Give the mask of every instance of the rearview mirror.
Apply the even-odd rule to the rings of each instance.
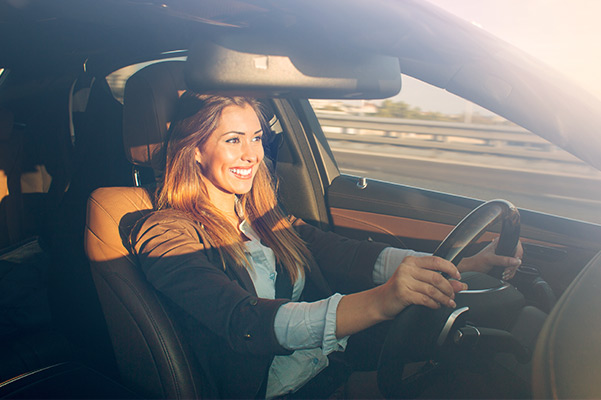
[[[386,98],[397,94],[401,87],[401,76],[398,58],[362,52],[327,48],[317,49],[279,44],[252,36],[239,34],[221,37],[214,41],[205,40],[194,43],[189,50],[185,73],[188,86],[195,91],[201,93],[212,92],[246,94],[258,97],[289,97],[345,99],[363,99]]]

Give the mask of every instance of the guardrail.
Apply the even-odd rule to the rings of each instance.
[[[450,151],[491,154],[503,156],[549,160],[562,162],[581,163],[579,159],[553,145],[540,137],[520,127],[416,120],[340,115],[321,112],[316,113],[327,139],[334,140],[380,144],[417,148],[431,148]]]

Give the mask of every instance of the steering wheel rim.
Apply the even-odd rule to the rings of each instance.
[[[436,341],[445,322],[454,310],[444,307],[434,311],[424,306],[413,305],[408,307],[399,314],[392,322],[382,347],[378,368],[378,385],[381,391],[387,398],[396,397],[412,397],[418,395],[419,391],[423,389],[419,383],[406,385],[398,377],[407,362],[416,361],[420,358],[429,357],[436,347]],[[513,256],[519,239],[520,231],[520,217],[519,212],[513,204],[505,200],[495,199],[484,203],[465,216],[440,244],[433,254],[448,260],[453,261],[462,250],[471,243],[477,240],[491,225],[500,220],[502,224],[501,233],[495,254]],[[503,267],[491,270],[491,275],[502,275]],[[416,327],[421,328],[422,334],[414,335]]]
[[[440,244],[432,254],[450,261],[454,261],[460,252],[471,243],[475,241],[485,233],[488,227],[500,220],[502,224],[501,232],[495,253],[499,255],[508,256],[514,256],[520,235],[520,215],[518,210],[511,202],[501,199],[495,199],[484,203],[473,210],[456,225],[456,226]],[[502,276],[503,268],[495,267],[490,274],[498,278]]]

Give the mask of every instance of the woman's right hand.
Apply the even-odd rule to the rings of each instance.
[[[458,281],[460,274],[456,267],[450,262],[441,258],[432,256],[420,257],[409,256],[405,258],[388,281],[379,287],[382,297],[381,303],[383,317],[389,319],[393,318],[406,307],[411,304],[422,305],[435,309],[442,305],[453,308],[457,307],[454,301],[456,292],[467,289],[467,284]],[[452,279],[447,279],[441,272],[445,273]]]
[[[456,267],[450,262],[441,258],[432,256],[418,257],[409,256],[405,258],[387,282],[379,286],[369,290],[344,296],[338,306],[336,336],[340,338],[360,331],[385,320],[392,319],[410,304],[422,305],[432,308],[439,308],[443,305],[453,308],[457,306],[454,301],[455,293],[467,289],[467,284],[458,281],[460,274]],[[451,279],[445,278],[442,273],[446,273]]]

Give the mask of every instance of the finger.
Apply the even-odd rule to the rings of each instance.
[[[449,280],[449,282],[453,288],[454,292],[456,293],[468,289],[468,285],[466,283],[455,280]]]
[[[467,289],[468,285],[460,281],[461,277],[459,273],[459,279],[453,279],[455,278],[448,279],[434,270],[423,269],[416,272],[416,278],[428,284],[434,285],[442,292],[447,295],[451,298],[454,298],[454,293]]]
[[[420,281],[416,281],[413,287],[413,291],[422,295],[417,297],[421,300],[423,305],[430,306],[434,302],[438,304],[444,305],[448,307],[455,308],[456,304],[452,298],[443,292],[442,292],[436,287]],[[453,294],[454,297],[454,291]]]
[[[516,269],[520,266],[522,262],[520,258],[514,257],[510,257],[494,255],[495,256],[491,256],[490,260],[490,264],[506,268],[511,268]]]
[[[515,275],[517,271],[517,266],[516,268],[510,267],[511,268],[506,268],[503,273],[502,278],[504,280],[511,280]]]
[[[422,305],[433,309],[439,309],[441,306],[441,304],[430,297],[426,295],[421,293],[416,293],[415,298],[414,304],[418,305]]]
[[[418,290],[437,302],[450,307],[455,307],[454,298],[455,298],[456,288],[462,290],[467,286],[457,281],[444,278],[442,275],[433,271],[421,270],[416,278],[417,282],[416,290]],[[458,282],[453,285],[452,282]]]
[[[514,257],[521,259],[523,258],[523,254],[524,252],[523,247],[520,240],[519,242],[518,240],[517,248],[516,246],[516,251],[514,255]]]
[[[454,298],[454,291],[449,279],[446,278],[441,274],[431,270],[425,269],[417,269],[414,275],[414,279],[427,285],[437,289],[438,291],[451,298]]]
[[[457,268],[450,261],[442,259],[443,258],[432,256],[425,256],[423,257],[408,257],[405,259],[417,266],[424,269],[446,273],[450,277],[457,279],[460,279],[460,274]]]

